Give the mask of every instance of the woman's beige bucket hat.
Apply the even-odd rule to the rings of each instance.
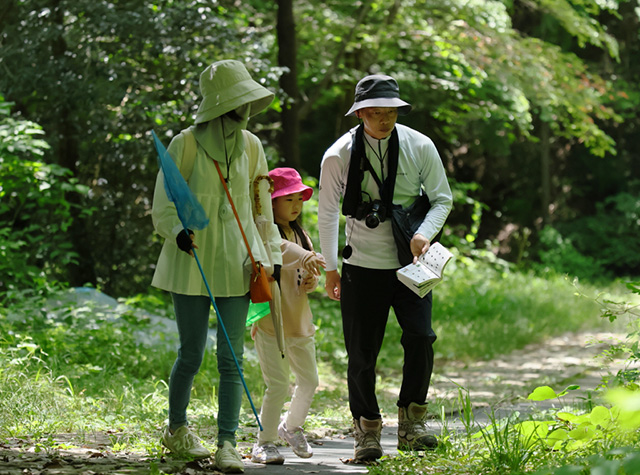
[[[250,104],[250,116],[254,116],[268,107],[274,98],[274,94],[253,80],[243,64],[236,60],[224,60],[213,63],[200,74],[200,89],[203,99],[198,109],[196,117],[195,124],[207,122],[239,107],[245,104]]]

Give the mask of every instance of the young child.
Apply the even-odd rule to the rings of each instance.
[[[268,316],[261,319],[255,324],[252,330],[266,388],[260,415],[263,428],[252,451],[252,463],[283,464],[284,458],[274,445],[279,436],[290,445],[297,456],[308,459],[313,454],[301,427],[306,419],[318,382],[318,376],[315,353],[314,327],[307,296],[317,285],[321,267],[326,267],[323,256],[314,252],[311,240],[300,224],[303,202],[309,200],[313,192],[312,188],[304,185],[298,172],[291,168],[277,168],[268,173],[274,184],[272,199],[274,220],[281,234],[283,262],[280,279],[285,348],[285,358],[281,357],[276,338],[272,319]],[[288,396],[290,371],[295,375],[295,387],[288,412],[280,423],[281,411]]]

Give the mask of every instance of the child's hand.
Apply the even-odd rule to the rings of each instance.
[[[308,293],[314,291],[317,286],[319,280],[317,276],[313,274],[307,273],[300,284],[300,288],[304,291]]]
[[[321,276],[320,268],[325,268],[326,266],[325,258],[321,254],[313,252],[303,263],[303,268],[310,274],[316,276]]]

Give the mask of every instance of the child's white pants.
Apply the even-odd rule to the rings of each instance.
[[[255,335],[255,345],[259,359],[266,388],[260,414],[260,418],[263,429],[259,434],[258,441],[260,445],[270,442],[275,442],[278,437],[277,430],[283,406],[289,394],[290,380],[290,372],[295,376],[295,384],[289,410],[286,416],[286,423],[287,429],[292,430],[302,426],[307,416],[314,394],[319,383],[315,352],[315,337],[293,337],[285,338],[285,358],[281,357],[276,338],[258,329]]]

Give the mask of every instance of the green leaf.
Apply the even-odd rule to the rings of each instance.
[[[623,459],[622,463],[625,473],[629,474],[640,473],[640,453],[636,452],[629,455]]]
[[[596,429],[590,422],[586,422],[581,424],[576,428],[570,431],[569,434],[570,437],[576,440],[589,440],[593,438],[597,433]]]
[[[579,416],[575,414],[568,412],[557,412],[556,417],[560,420],[565,421],[573,423],[577,420]]]
[[[595,406],[591,412],[589,417],[592,424],[602,426],[600,427],[607,428],[613,421],[611,411],[607,408],[603,406]]]
[[[552,388],[548,386],[537,387],[527,398],[527,399],[535,401],[542,401],[557,398],[558,396]]]
[[[544,441],[548,445],[553,448],[557,448],[563,444],[569,437],[569,433],[566,429],[560,428],[555,430],[548,434]]]

